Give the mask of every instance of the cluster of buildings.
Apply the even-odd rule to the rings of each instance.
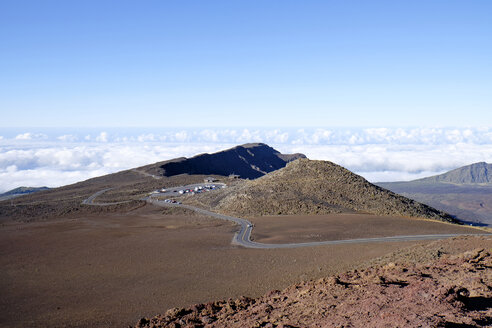
[[[181,194],[189,193],[193,194],[198,193],[205,191],[213,190],[217,189],[215,185],[206,185],[204,186],[198,186],[194,188],[179,190],[178,193]]]

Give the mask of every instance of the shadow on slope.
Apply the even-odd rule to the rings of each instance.
[[[203,154],[190,158],[184,158],[179,160],[166,163],[160,166],[163,176],[172,176],[182,174],[220,175],[225,176],[234,174],[246,179],[255,179],[264,175],[269,172],[283,168],[289,162],[298,158],[305,158],[305,155],[299,154],[286,155],[281,153],[265,144],[260,143],[258,144],[247,144],[212,154]]]

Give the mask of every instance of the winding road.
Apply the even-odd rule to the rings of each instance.
[[[460,236],[471,235],[469,234],[442,234],[420,235],[397,236],[353,239],[298,243],[276,244],[268,244],[256,242],[251,240],[251,234],[253,229],[253,225],[249,220],[225,215],[213,212],[200,208],[189,205],[172,203],[168,203],[164,201],[153,198],[152,194],[142,199],[151,204],[163,207],[179,207],[188,209],[207,216],[236,223],[240,229],[235,234],[232,240],[232,244],[242,246],[246,248],[267,249],[310,247],[316,246],[327,245],[352,244],[361,243],[394,242],[433,240],[443,239]],[[90,205],[97,205],[102,206],[116,203],[95,203],[94,199],[105,192],[113,188],[109,188],[97,192],[82,202],[83,204]],[[159,194],[177,195],[179,190],[185,189],[197,186],[203,186],[211,184],[195,184],[191,185],[171,188],[165,193]],[[473,234],[475,236],[479,236],[492,235],[489,233]]]
[[[129,201],[125,201],[106,203],[98,203],[94,202],[95,198],[108,191],[114,189],[112,188],[106,188],[95,193],[86,199],[82,201],[82,204],[87,205],[100,206],[104,206],[121,204],[131,202],[128,200]]]

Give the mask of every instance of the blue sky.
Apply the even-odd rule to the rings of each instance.
[[[309,158],[333,161],[373,181],[408,180],[436,174],[478,161],[492,162],[492,1],[421,0],[403,1],[301,1],[279,0],[181,1],[153,0],[133,1],[0,0],[0,192],[20,186],[58,186],[158,161],[220,150],[247,142],[265,142],[282,152],[304,152]]]
[[[0,127],[83,127],[156,126],[160,127],[247,126],[289,127],[338,126],[491,126],[492,117],[492,1],[486,1],[197,1],[44,1],[2,0],[0,4]]]

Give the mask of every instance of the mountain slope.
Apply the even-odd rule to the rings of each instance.
[[[377,183],[377,185],[410,198],[451,214],[463,222],[478,225],[492,225],[492,164],[488,164],[484,162],[480,162],[452,170],[443,174],[421,179],[410,181],[391,182]]]
[[[421,179],[415,180],[415,182],[430,183],[441,182],[445,183],[466,184],[485,184],[492,183],[492,165],[484,162],[480,162],[458,168],[440,175],[433,176]]]
[[[301,154],[283,154],[264,144],[247,144],[213,154],[203,154],[188,159],[183,157],[90,179],[70,185],[21,196],[9,202],[0,201],[0,221],[5,220],[29,221],[89,213],[118,211],[145,204],[140,199],[150,192],[157,189],[202,182],[205,177],[210,176],[220,179],[232,174],[239,175],[244,178],[255,178],[277,169],[283,167],[290,161],[305,156]],[[131,202],[113,206],[99,207],[82,205],[82,201],[99,190],[112,188],[99,198],[109,202],[118,202],[130,200]]]
[[[363,178],[336,164],[326,161],[314,161],[306,159],[300,159],[290,163],[285,167],[262,177],[225,190],[219,194],[213,195],[206,195],[196,199],[221,212],[244,216],[287,214],[314,214],[358,212],[382,215],[393,215],[428,218],[452,222],[456,222],[453,218],[444,213],[374,185]]]
[[[269,172],[282,168],[289,162],[298,158],[305,158],[304,154],[283,154],[265,144],[259,143],[255,144],[246,144],[212,154],[203,154],[195,156],[191,158],[181,158],[158,165],[157,175],[170,176],[185,174],[220,175],[227,176],[233,174],[242,178],[255,179]]]

